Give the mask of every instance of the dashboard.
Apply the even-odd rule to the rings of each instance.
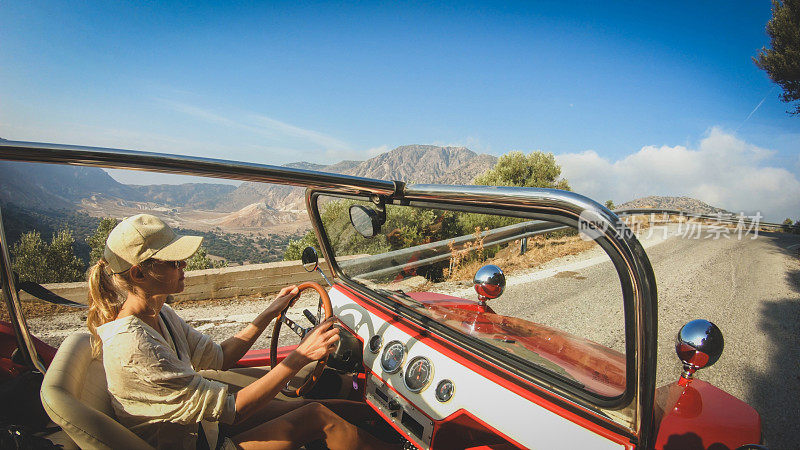
[[[390,317],[380,310],[362,306],[355,295],[336,285],[329,293],[334,313],[340,321],[364,342],[363,363],[366,370],[366,401],[382,416],[419,448],[444,447],[437,439],[454,423],[469,423],[470,431],[478,428],[508,444],[518,447],[567,448],[620,448],[620,444],[612,442],[559,414],[550,408],[506,387],[484,368],[479,369],[417,331]]]

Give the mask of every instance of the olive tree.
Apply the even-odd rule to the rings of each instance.
[[[536,151],[527,154],[517,151],[512,151],[500,157],[494,167],[476,178],[473,183],[480,185],[552,188],[570,190],[567,180],[561,178],[561,168],[556,162],[553,154]]]
[[[19,276],[21,281],[30,281],[38,283],[51,283],[79,281],[83,279],[83,272],[84,264],[74,253],[73,246],[75,241],[70,230],[65,228],[53,235],[49,243],[45,242],[38,231],[33,231],[23,234],[17,242],[11,247],[12,267]]]
[[[197,251],[187,260],[186,271],[199,270],[211,268],[219,268],[228,266],[226,261],[215,261],[209,257],[206,249],[202,246],[200,246]]]
[[[86,242],[90,247],[90,259],[89,266],[93,265],[102,257],[107,238],[110,233],[119,222],[113,218],[103,218],[100,222],[95,232],[86,238]]]

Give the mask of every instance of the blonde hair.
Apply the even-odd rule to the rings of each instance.
[[[102,349],[102,341],[97,332],[97,327],[116,319],[126,298],[128,292],[132,291],[134,285],[130,275],[130,271],[110,275],[107,261],[101,257],[88,271],[88,301],[89,307],[86,321],[87,327],[92,336],[92,353],[94,357],[100,356]],[[152,259],[139,264],[141,268],[147,272],[151,272],[150,263]]]

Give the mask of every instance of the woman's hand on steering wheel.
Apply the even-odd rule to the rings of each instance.
[[[318,324],[318,321],[310,311],[304,310],[303,314],[316,326],[312,328],[305,328],[288,318],[288,307],[281,312],[273,328],[270,343],[270,364],[273,369],[279,362],[278,353],[279,341],[284,324],[292,331],[304,340],[283,360],[294,368],[300,369],[296,365],[305,360],[306,364],[316,360],[316,365],[299,388],[293,388],[288,385],[280,390],[283,394],[291,398],[297,398],[310,391],[318,380],[324,369],[328,357],[337,346],[339,338],[337,329],[331,330],[332,325],[333,311],[329,295],[325,289],[316,282],[309,281],[300,284],[296,289],[300,292],[309,289],[315,290],[320,298],[320,309],[324,312],[322,323]],[[287,304],[291,304],[290,300]]]
[[[273,317],[277,316],[281,311],[285,310],[294,299],[298,297],[299,293],[298,287],[296,285],[292,285],[283,288],[277,295],[275,299],[267,308],[267,313]]]
[[[312,329],[303,339],[294,351],[303,361],[303,366],[311,362],[325,359],[329,354],[336,350],[339,340],[339,329],[333,326],[334,318],[329,318]]]

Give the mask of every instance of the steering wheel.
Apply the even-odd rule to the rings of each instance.
[[[270,345],[270,360],[271,368],[275,368],[277,364],[277,358],[278,340],[282,324],[285,324],[302,339],[312,328],[318,324],[317,319],[312,313],[307,310],[302,311],[304,314],[314,326],[305,329],[287,317],[287,313],[289,306],[281,312],[277,320],[273,329]],[[299,388],[295,389],[288,388],[288,383],[280,392],[290,398],[300,397],[312,389],[318,380],[323,371],[327,361],[327,357],[318,361],[314,369]],[[324,313],[323,321],[333,316],[331,303],[328,294],[322,286],[315,282],[305,282],[298,286],[298,297],[305,289],[313,289],[319,294]]]

